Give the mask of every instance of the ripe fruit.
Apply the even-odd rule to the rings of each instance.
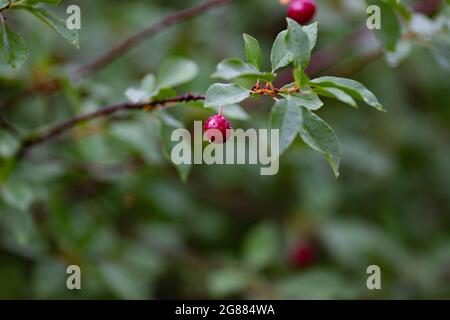
[[[305,267],[311,265],[315,261],[316,257],[316,247],[313,242],[309,241],[299,241],[293,248],[290,254],[289,259],[291,263],[294,267],[300,268]]]
[[[288,17],[294,20],[303,25],[309,22],[314,16],[316,12],[317,5],[315,0],[292,0],[289,5],[288,10]]]
[[[219,113],[219,114],[212,116],[206,120],[204,124],[204,128],[205,134],[210,142],[216,143],[218,144],[226,142],[230,137],[230,131],[226,129],[231,129],[231,124],[228,119]],[[221,137],[216,136],[214,131],[207,131],[210,129],[218,129],[221,133]]]

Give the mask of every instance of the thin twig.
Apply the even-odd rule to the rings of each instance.
[[[287,94],[289,95],[300,92],[300,88],[296,86],[291,88],[277,88],[272,85],[267,85],[263,87],[260,87],[259,82],[254,86],[252,87],[250,91],[254,94],[267,95],[272,97],[276,97],[280,94]]]
[[[48,141],[59,135],[80,124],[97,118],[104,117],[119,111],[128,110],[143,110],[150,111],[162,106],[167,106],[175,103],[205,100],[205,95],[196,95],[189,93],[172,98],[152,101],[144,103],[122,103],[109,106],[94,112],[72,118],[56,125],[40,133],[32,135],[22,141],[21,145],[17,153],[17,158],[23,157],[31,148]]]
[[[139,32],[135,33],[101,56],[93,61],[76,69],[73,73],[74,78],[85,77],[91,75],[100,70],[132,49],[144,41],[154,36],[169,27],[185,21],[194,17],[200,15],[220,6],[228,5],[234,0],[210,0],[200,4],[177,12],[164,18]],[[43,91],[49,93],[57,91],[61,89],[58,77],[32,86],[24,90],[19,91],[0,102],[0,110],[4,110],[23,98]]]
[[[127,52],[138,44],[171,26],[180,22],[184,21],[201,14],[213,8],[231,3],[232,0],[211,0],[204,3],[178,12],[165,18],[164,19],[133,35],[94,61],[76,70],[75,75],[81,77],[89,75],[96,72]]]

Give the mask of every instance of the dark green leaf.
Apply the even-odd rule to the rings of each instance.
[[[400,24],[397,18],[394,5],[390,4],[383,0],[367,0],[367,5],[376,5],[380,7],[381,11],[381,29],[374,29],[373,32],[380,42],[387,50],[391,51],[395,50],[397,42],[400,38],[401,33],[401,29]]]
[[[13,135],[6,131],[2,129],[0,129],[0,157],[8,157],[13,156],[16,152],[20,145],[20,143]]]
[[[144,299],[148,294],[148,288],[146,282],[142,281],[142,277],[127,265],[125,264],[102,261],[99,265],[99,274],[104,280],[104,282],[117,297],[124,299]]]
[[[317,87],[315,90],[319,95],[327,97],[336,99],[355,108],[357,108],[357,104],[353,98],[348,94],[342,90],[337,88],[329,87]]]
[[[142,90],[147,92],[150,93],[154,91],[156,87],[156,78],[154,74],[150,73],[151,74],[148,74],[142,79],[141,84],[141,88]]]
[[[286,37],[288,32],[287,30],[283,30],[283,31],[279,33],[274,42],[272,47],[271,56],[272,72],[273,72],[288,65],[290,63],[291,53],[287,49],[286,41]]]
[[[5,183],[1,186],[1,195],[4,201],[11,206],[21,211],[27,210],[35,198],[35,194],[31,188],[25,183],[18,181],[10,179]]]
[[[318,22],[315,22],[311,24],[306,26],[304,26],[302,27],[304,32],[307,34],[310,44],[310,50],[312,51],[316,45],[317,41],[318,31]]]
[[[54,16],[44,9],[28,6],[17,6],[16,8],[20,9],[24,9],[30,12],[57,32],[69,42],[77,48],[79,48],[79,35],[77,30],[71,30],[66,27],[66,21]]]
[[[235,84],[225,84],[218,83],[211,85],[206,94],[205,107],[217,107],[229,105],[241,102],[250,96],[250,91],[247,89],[239,86]]]
[[[28,5],[32,6],[36,4],[43,3],[55,5],[57,5],[62,1],[60,0],[26,0],[23,2],[20,3],[24,5]]]
[[[128,88],[125,92],[125,95],[130,101],[134,103],[143,102],[149,99],[149,94],[145,91],[141,89],[132,88]]]
[[[262,64],[262,54],[261,49],[257,40],[251,36],[247,34],[244,34],[243,37],[244,37],[245,45],[245,52],[247,59],[248,62],[255,66],[258,70],[261,68]]]
[[[313,149],[322,153],[330,164],[336,177],[339,176],[339,167],[342,153],[340,144],[334,132],[328,124],[316,115],[307,109],[303,108],[302,107],[303,121],[302,129],[300,130],[300,134],[304,142]]]
[[[0,21],[0,34],[1,38],[0,45],[0,50],[5,58],[7,62],[12,68],[16,69],[20,67],[26,60],[28,56],[28,49],[21,35],[10,30],[6,24]]]
[[[270,129],[278,129],[280,138],[279,153],[282,154],[291,145],[300,129],[302,125],[302,115],[300,107],[290,99],[282,99],[276,102],[271,111],[270,124]]]
[[[216,78],[221,78],[225,80],[232,80],[238,78],[246,78],[259,79],[267,81],[271,81],[275,79],[275,75],[271,73],[263,73],[257,70],[253,64],[246,63],[240,59],[234,58],[229,58],[219,63],[217,67],[216,71],[212,76]]]
[[[311,46],[308,34],[303,30],[302,26],[295,21],[287,17],[288,25],[288,32],[286,36],[286,42],[287,48],[290,52],[292,60],[295,66],[305,69],[308,65],[310,61],[311,53]]]
[[[357,100],[361,100],[365,102],[369,105],[381,111],[385,111],[384,107],[381,105],[375,95],[364,86],[360,83],[354,80],[344,78],[332,77],[320,77],[310,81],[318,87],[332,87],[340,89],[348,94]]]
[[[164,62],[160,69],[158,76],[157,85],[159,88],[168,87],[174,87],[188,82],[195,78],[198,73],[198,68],[195,62],[188,59],[182,58],[171,58]]]
[[[254,270],[260,270],[275,264],[279,261],[281,248],[280,235],[276,225],[272,223],[263,222],[263,223],[257,225],[251,229],[244,239],[242,253],[245,264],[250,268]]]
[[[214,270],[209,274],[207,278],[208,284],[208,288],[212,296],[219,298],[224,298],[229,296],[238,294],[247,287],[250,280],[249,276],[244,270],[240,269],[233,269],[224,269]]]
[[[317,94],[311,91],[301,91],[303,92],[294,93],[287,95],[283,94],[282,96],[286,98],[289,97],[291,101],[295,103],[297,106],[301,106],[306,108],[310,110],[316,110],[322,107],[323,103],[317,95]]]

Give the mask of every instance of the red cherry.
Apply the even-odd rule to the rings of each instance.
[[[231,124],[228,119],[219,113],[219,114],[212,116],[206,120],[204,124],[204,128],[205,134],[209,140],[211,142],[219,144],[227,141],[230,137],[230,131],[226,129],[231,129]],[[220,131],[222,135],[221,137],[214,136],[214,132],[207,131],[210,129],[216,129]]]
[[[316,257],[316,248],[314,244],[310,241],[301,241],[296,244],[291,252],[290,257],[290,261],[293,266],[299,268],[305,267],[311,265],[315,261]]]
[[[304,25],[310,21],[314,16],[316,12],[317,5],[315,0],[292,0],[289,5],[288,10],[288,17],[296,21],[300,24]]]

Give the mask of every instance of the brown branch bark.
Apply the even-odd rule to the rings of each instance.
[[[166,106],[176,103],[205,100],[205,95],[196,95],[189,93],[172,98],[152,101],[144,103],[123,103],[112,105],[88,114],[82,115],[69,119],[50,128],[40,133],[32,135],[27,138],[23,139],[20,147],[17,153],[17,158],[21,158],[32,148],[50,140],[62,134],[72,128],[82,123],[93,120],[97,118],[104,117],[117,112],[127,110],[145,110],[147,111],[154,110],[159,107]]]
[[[198,5],[182,10],[170,15],[129,37],[113,48],[95,60],[75,70],[73,74],[74,78],[86,77],[102,69],[144,41],[154,36],[167,28],[176,24],[180,23],[207,12],[218,7],[229,4],[234,0],[210,0]],[[21,99],[40,92],[51,93],[61,89],[58,78],[53,78],[43,83],[39,83],[8,97],[0,102],[0,110],[4,110]]]
[[[75,75],[81,77],[89,75],[96,72],[127,52],[138,44],[142,42],[142,41],[155,35],[168,27],[196,16],[216,7],[231,3],[232,0],[211,0],[201,4],[178,12],[172,15],[170,15],[160,21],[137,33],[128,38],[118,45],[94,61],[76,70]]]

